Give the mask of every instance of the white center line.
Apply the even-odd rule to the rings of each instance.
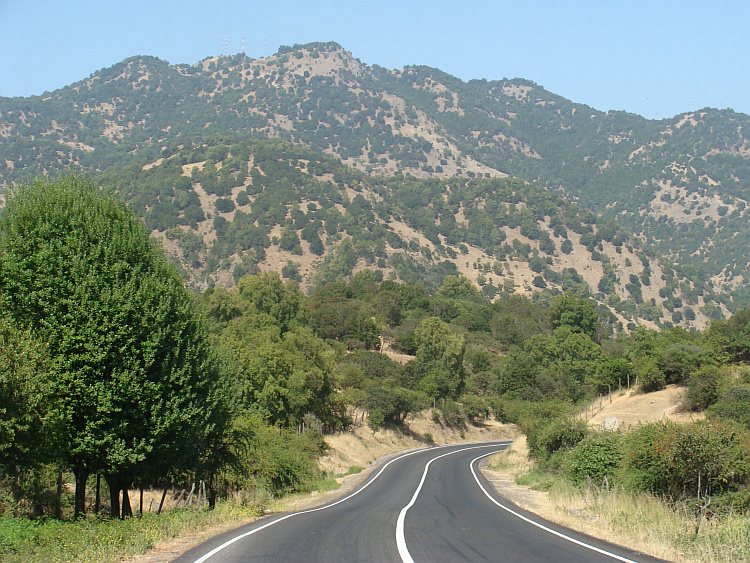
[[[406,514],[416,501],[424,483],[430,466],[435,460],[467,450],[481,448],[497,448],[499,444],[493,444],[489,445],[482,445],[469,447],[460,449],[437,456],[430,460],[426,465],[420,482],[413,496],[408,504],[400,511],[396,528],[396,541],[399,554],[403,563],[414,563],[406,544],[405,538],[404,525]]]

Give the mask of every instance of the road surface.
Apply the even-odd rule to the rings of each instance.
[[[544,520],[519,508],[493,490],[481,475],[477,467],[488,456],[507,447],[510,442],[487,442],[436,447],[405,453],[383,461],[357,489],[341,499],[320,507],[299,512],[270,516],[211,539],[176,559],[178,563],[303,562],[414,562],[423,563],[460,562],[526,562],[582,563],[610,561],[652,563],[660,560],[583,535]]]

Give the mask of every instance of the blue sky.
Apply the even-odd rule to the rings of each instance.
[[[247,54],[257,59],[275,53],[279,45],[335,40],[363,62],[393,69],[416,64],[434,66],[464,80],[523,77],[571,100],[602,110],[623,110],[658,119],[705,107],[728,108],[750,114],[750,3],[742,1],[573,1],[502,0],[488,1],[328,1],[166,1],[0,0],[0,96],[28,96],[60,88],[133,55],[153,55],[173,63],[194,63],[206,57],[220,54],[220,39],[227,36],[230,55],[241,51],[243,35]]]

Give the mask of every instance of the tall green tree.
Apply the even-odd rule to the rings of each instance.
[[[142,223],[121,202],[88,181],[70,173],[54,182],[43,177],[10,193],[2,220],[0,287],[14,321],[47,343],[56,365],[51,382],[53,393],[60,398],[61,435],[57,448],[60,458],[72,469],[76,477],[75,516],[85,512],[85,484],[90,473],[103,471],[114,492],[127,486],[134,477],[148,475],[151,479],[198,462],[198,444],[204,443],[211,390],[218,376],[206,332],[177,271],[167,260]]]
[[[450,327],[439,319],[434,317],[428,317],[422,321],[415,330],[414,334],[417,350],[414,369],[423,375],[419,388],[432,398],[443,397],[454,397],[461,393],[464,383],[464,375],[463,359],[466,348],[466,343],[463,335],[453,332]]]

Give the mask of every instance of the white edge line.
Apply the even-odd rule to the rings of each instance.
[[[424,447],[401,455],[389,461],[363,486],[351,494],[335,502],[319,507],[303,511],[288,514],[254,529],[234,537],[205,554],[193,563],[204,563],[209,559],[232,544],[244,538],[254,534],[264,529],[294,516],[321,511],[342,503],[360,493],[372,484],[383,472],[389,465],[403,458],[422,452],[427,451]],[[455,445],[449,445],[439,446],[433,449],[443,448],[455,446]],[[492,446],[483,446],[487,448]]]
[[[497,447],[498,443],[489,445],[477,445],[460,449],[437,456],[431,459],[425,466],[421,480],[410,501],[400,512],[398,517],[396,529],[396,541],[399,554],[403,563],[414,563],[406,544],[404,527],[406,514],[416,501],[427,476],[431,463],[438,459],[461,452],[472,449],[492,447]],[[479,459],[485,455],[475,459]]]
[[[474,469],[474,463],[481,458],[491,455],[497,452],[492,452],[478,457],[470,462],[470,468],[476,482],[483,492],[494,504],[513,515],[543,530],[559,537],[563,539],[611,558],[627,563],[637,563],[637,562],[615,554],[578,540],[552,529],[532,520],[513,510],[505,506],[492,497],[486,489],[482,485]]]

